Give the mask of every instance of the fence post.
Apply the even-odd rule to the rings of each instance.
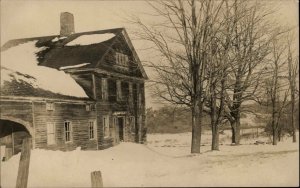
[[[16,188],[27,188],[28,177],[29,173],[29,169],[31,144],[31,138],[27,138],[23,139],[21,154],[20,159],[18,171],[17,181],[16,184]]]
[[[101,187],[103,187],[103,183],[102,178],[101,171],[95,171],[91,173],[91,182],[92,188]]]

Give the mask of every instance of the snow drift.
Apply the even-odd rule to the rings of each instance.
[[[81,151],[80,148],[70,152],[54,151],[50,151],[39,149],[32,150],[29,173],[28,187],[91,187],[90,172],[99,170],[102,172],[104,187],[140,187],[144,186],[155,187],[176,187],[180,186],[185,187],[192,186],[196,187],[203,186],[219,186],[223,187],[228,186],[295,186],[299,185],[299,154],[298,143],[293,144],[290,139],[281,143],[277,146],[267,145],[244,145],[236,146],[224,145],[220,146],[220,151],[210,152],[210,144],[201,148],[202,153],[199,155],[190,155],[190,145],[186,145],[186,140],[190,139],[190,133],[186,134],[175,134],[172,136],[164,134],[147,135],[150,141],[148,145],[144,145],[132,143],[122,143],[112,148],[98,151]],[[14,187],[16,181],[18,165],[20,154],[2,163],[2,183],[3,187]]]

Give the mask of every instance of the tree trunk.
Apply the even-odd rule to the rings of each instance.
[[[280,142],[281,141],[282,133],[281,129],[279,127],[278,132],[278,142]]]
[[[232,137],[231,136],[232,140],[231,143],[235,143],[236,142],[235,135],[235,128],[233,127],[233,123],[231,123]]]
[[[195,103],[192,108],[192,140],[191,149],[191,153],[200,153],[201,139],[201,117],[202,109]]]
[[[292,117],[291,118],[293,131],[292,132],[293,139],[293,143],[296,143],[297,139],[296,136],[296,132],[295,117],[295,94],[293,90],[290,92],[293,92],[291,98],[291,103],[292,101],[291,108],[292,106],[291,113]]]
[[[232,122],[231,121],[232,136],[232,144],[239,145],[240,143],[240,119],[238,119],[236,120]]]
[[[215,83],[212,83],[211,86],[210,90],[211,94],[211,112],[210,116],[211,120],[212,134],[212,142],[211,149],[214,150],[219,150],[219,136],[217,115],[216,98],[217,98],[216,91],[216,87]]]
[[[273,128],[273,145],[277,145],[278,139],[278,130],[275,128]]]
[[[216,125],[215,124],[212,128],[212,148],[210,149],[215,150],[219,150],[219,127]]]

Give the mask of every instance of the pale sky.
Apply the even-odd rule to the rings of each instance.
[[[141,15],[140,12],[149,12],[150,9],[146,2],[137,0],[133,1],[124,0],[122,1],[91,1],[69,0],[65,1],[57,0],[47,0],[35,1],[25,0],[21,1],[11,0],[1,0],[1,45],[11,39],[55,35],[59,35],[60,25],[59,18],[61,12],[70,12],[74,14],[75,24],[75,32],[80,32],[122,27],[126,27],[130,37],[133,37],[130,32],[129,25],[124,19],[124,15],[129,14],[134,14]],[[279,7],[278,16],[273,19],[277,19],[283,24],[294,25],[298,25],[298,0],[270,0],[270,5],[274,3]],[[143,47],[143,43],[135,41],[132,42],[141,60],[145,60],[149,57],[149,53],[141,50]],[[147,107],[156,106],[152,101],[147,91],[146,90],[147,103]],[[145,70],[149,75],[149,71]]]

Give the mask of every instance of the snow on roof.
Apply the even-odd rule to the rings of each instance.
[[[108,40],[116,36],[112,33],[106,33],[104,34],[99,34],[83,35],[78,37],[72,41],[66,44],[66,46],[81,45],[87,45],[91,44],[100,43]]]
[[[59,69],[61,70],[73,68],[77,68],[82,67],[91,63],[83,63],[81,64],[68,66],[60,67]]]
[[[35,88],[38,88],[50,91],[54,93],[58,93],[64,95],[78,97],[88,97],[82,88],[76,82],[71,76],[62,71],[43,66],[38,66],[38,62],[37,60],[36,53],[44,49],[42,48],[37,48],[35,45],[37,41],[32,41],[22,44],[1,52],[1,85],[3,85],[5,81],[10,81],[14,79],[19,82],[21,79]]]
[[[66,37],[56,37],[50,41],[55,42],[56,42],[63,39],[68,38]]]

